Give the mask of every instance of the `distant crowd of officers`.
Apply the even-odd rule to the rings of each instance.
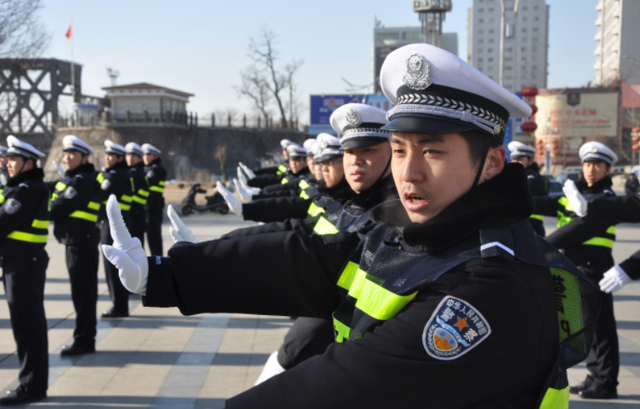
[[[150,253],[163,254],[161,231],[166,173],[160,158],[161,151],[150,144],[139,145],[132,142],[123,146],[109,141],[105,142],[105,169],[97,171],[90,159],[95,153],[89,144],[74,135],[67,135],[62,139],[63,151],[62,167],[54,163],[62,179],[45,183],[43,169],[37,165],[46,156],[31,145],[13,136],[7,138],[8,147],[0,146],[0,257],[5,289],[20,366],[20,386],[0,400],[0,405],[18,404],[38,400],[46,396],[48,377],[48,347],[47,326],[43,302],[46,274],[49,258],[45,249],[50,221],[54,224],[53,232],[56,239],[65,246],[65,254],[71,287],[71,296],[76,314],[76,322],[72,344],[64,346],[61,352],[62,357],[94,353],[97,321],[99,244],[112,244],[104,206],[110,194],[116,196],[127,225],[135,236],[144,244],[145,232]],[[112,303],[112,307],[102,313],[102,318],[123,318],[129,315],[129,293],[120,282],[117,269],[109,262],[104,262],[105,274]]]

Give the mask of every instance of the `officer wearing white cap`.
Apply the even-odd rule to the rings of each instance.
[[[508,148],[510,152],[511,162],[516,162],[522,164],[525,168],[529,186],[532,196],[537,197],[543,197],[548,195],[548,181],[540,175],[538,164],[534,161],[534,156],[537,152],[537,149],[518,141],[513,141],[508,144]],[[545,237],[545,231],[543,221],[544,215],[532,214],[529,219],[529,221],[536,233],[542,237]]]
[[[553,245],[564,250],[564,254],[596,285],[603,279],[604,273],[614,266],[612,248],[615,241],[615,226],[605,222],[590,222],[590,237],[584,241],[576,241],[573,234],[566,234],[561,230],[570,228],[569,223],[578,216],[566,196],[557,199],[535,199],[535,213],[558,217],[558,230],[550,240]],[[619,367],[619,350],[612,295],[603,293],[601,299],[601,306],[593,340],[593,344],[586,362],[589,374],[583,383],[571,388],[571,392],[587,399],[613,399],[617,397],[617,391]],[[612,190],[612,181],[609,175],[612,167],[617,161],[617,155],[609,148],[600,142],[590,141],[581,146],[579,153],[583,166],[584,179],[579,181],[575,185],[587,202],[591,202],[599,198],[616,196]]]
[[[304,147],[292,143],[287,146],[286,150],[288,153],[288,160],[290,171],[281,179],[280,183],[266,186],[262,190],[262,195],[274,195],[278,196],[285,195],[298,195],[310,186],[307,179],[311,178],[310,171],[307,165],[307,151]]]
[[[178,306],[183,314],[224,311],[324,318],[333,321],[336,340],[324,353],[227,401],[226,409],[303,407],[311,409],[333,407],[537,407],[553,401],[558,409],[568,405],[566,367],[583,359],[590,335],[591,317],[597,310],[597,293],[588,285],[580,285],[581,275],[575,266],[536,234],[527,221],[532,203],[523,167],[505,163],[502,125],[510,115],[527,116],[531,108],[455,55],[428,44],[414,44],[397,49],[388,56],[381,70],[382,89],[395,106],[384,129],[391,130],[392,173],[400,198],[379,204],[370,215],[371,225],[360,231],[362,241],[347,246],[347,239],[357,237],[346,232],[330,236],[334,241],[329,247],[321,236],[305,237],[294,232],[273,233],[248,250],[239,237],[194,244],[181,242],[170,250],[168,259],[145,259],[138,250],[128,250],[129,237],[112,202],[109,211],[114,230],[123,244],[103,250],[120,268],[122,278],[134,291],[145,293],[145,306]],[[359,185],[366,176],[366,166],[348,167],[349,150],[345,150],[345,172]],[[554,292],[554,280],[571,289]],[[558,314],[558,305],[572,312],[571,317]]]
[[[103,205],[110,195],[115,195],[127,225],[131,226],[131,217],[130,212],[133,199],[133,194],[130,179],[130,173],[125,158],[126,150],[123,146],[108,140],[104,142],[105,148],[105,161],[106,169],[98,175],[97,179],[101,186]],[[112,307],[102,313],[102,318],[123,318],[129,315],[128,307],[129,293],[122,285],[118,277],[118,271],[108,262],[104,263],[106,279],[109,289],[112,303]],[[101,244],[113,244],[113,239],[109,231],[108,221],[102,208],[100,214]]]
[[[147,220],[146,229],[148,246],[151,254],[161,256],[163,251],[161,228],[165,202],[163,194],[165,186],[166,176],[166,170],[162,164],[160,156],[161,150],[150,144],[146,143],[142,145],[143,157],[145,166],[144,170],[147,181],[149,193],[146,206],[147,212]]]
[[[97,225],[102,199],[102,193],[94,165],[88,161],[95,152],[86,142],[74,135],[67,135],[62,139],[65,176],[55,184],[51,200],[51,219],[54,223],[54,235],[59,242],[65,245],[65,254],[71,286],[71,294],[76,314],[76,323],[73,344],[62,348],[61,355],[68,356],[95,352],[97,292],[98,288],[98,271],[99,261],[98,244],[100,240],[100,231]]]
[[[7,392],[6,396],[0,399],[0,405],[14,405],[38,401],[45,398],[48,385],[48,354],[47,325],[43,303],[43,299],[46,271],[49,259],[45,247],[48,235],[49,213],[49,189],[43,180],[44,174],[41,168],[36,167],[38,160],[46,155],[33,146],[13,136],[7,136],[7,165],[9,177],[7,184],[0,194],[0,264],[3,270],[3,280],[20,367],[19,377],[20,385],[17,389]]]
[[[321,172],[317,172],[315,163],[313,158],[317,152],[316,146],[318,146],[318,141],[314,138],[310,138],[305,141],[303,145],[307,152],[307,158],[306,156],[307,166],[311,174],[310,183],[314,184],[322,178],[318,179],[318,174],[321,174]]]
[[[146,222],[147,214],[146,209],[147,199],[149,196],[149,188],[145,176],[143,157],[144,154],[141,147],[136,142],[130,142],[125,145],[126,155],[126,160],[131,177],[131,181],[133,192],[131,208],[131,226],[133,236],[139,239],[141,243],[144,243],[144,233],[146,229]]]
[[[6,166],[7,162],[7,157],[5,156],[8,149],[6,146],[4,146],[0,145],[0,189],[5,186],[9,178],[7,168]]]

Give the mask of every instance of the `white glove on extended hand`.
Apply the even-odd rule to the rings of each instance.
[[[587,215],[587,211],[588,203],[584,197],[580,193],[572,179],[571,181],[569,178],[564,184],[563,191],[571,206],[573,210],[578,216],[583,217]]]
[[[261,189],[252,187],[249,187],[248,185],[241,182],[240,183],[245,190],[249,192],[252,196],[258,195],[261,193]]]
[[[106,258],[114,265],[118,268],[120,280],[126,289],[133,293],[145,295],[146,291],[148,272],[149,268],[146,254],[137,238],[132,238],[123,220],[118,202],[115,196],[111,195],[106,206],[110,229],[113,240],[113,246],[106,245],[102,245],[102,251]]]
[[[234,214],[238,215],[242,215],[242,203],[228,190],[219,182],[217,182],[216,187],[217,191],[222,195],[226,202],[229,208]]]
[[[246,177],[239,166],[237,168],[237,173],[238,179],[244,183],[245,184],[249,183],[248,182]]]
[[[250,179],[252,179],[256,177],[256,174],[250,169],[241,162],[239,162],[239,164],[240,166],[249,178]]]
[[[628,284],[632,280],[618,264],[610,269],[604,274],[604,278],[600,280],[599,285],[602,292],[608,293],[612,293],[616,292],[621,289],[624,285]]]
[[[63,168],[54,160],[52,160],[52,162],[54,165],[57,171],[61,177],[65,177],[66,176],[66,172],[64,168]]]
[[[175,243],[179,242],[184,241],[192,243],[199,243],[192,231],[188,228],[180,218],[171,204],[167,209],[167,214],[172,226],[170,226],[170,234],[174,242]]]
[[[247,191],[244,187],[238,180],[238,179],[234,178],[233,181],[237,191],[239,192],[241,199],[242,203],[247,203],[251,202],[252,198],[252,196],[251,192]]]

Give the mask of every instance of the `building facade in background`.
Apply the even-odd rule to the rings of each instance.
[[[132,120],[140,119],[144,117],[151,121],[164,121],[172,119],[175,115],[186,115],[186,105],[194,95],[189,93],[172,89],[165,87],[147,83],[138,83],[136,84],[106,87],[102,88],[107,93],[106,97],[111,100],[111,111],[112,119],[116,121],[124,120],[128,117]]]
[[[549,6],[542,0],[520,0],[517,18],[514,14],[514,0],[505,0],[505,19],[504,23],[505,37],[503,46],[501,48],[501,0],[473,0],[473,5],[468,10],[468,62],[510,91],[516,92],[530,86],[541,88],[547,88],[548,66],[548,38]],[[501,73],[501,61],[503,65]]]
[[[375,94],[381,92],[379,81],[380,70],[384,61],[389,54],[396,49],[405,45],[415,43],[424,43],[424,35],[422,32],[422,27],[374,27],[373,63],[372,83]],[[442,48],[458,56],[458,38],[457,33],[442,33],[441,44]]]
[[[596,61],[594,68],[596,72],[595,84],[599,86],[608,86],[620,79],[630,84],[640,84],[640,78],[640,0],[600,0],[597,5],[598,17],[596,21],[597,31],[595,38],[597,43],[595,51]]]

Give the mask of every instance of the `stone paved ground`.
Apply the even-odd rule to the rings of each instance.
[[[74,324],[74,310],[71,302],[63,248],[51,238],[47,247],[51,260],[47,274],[45,306],[49,325],[50,375],[49,399],[34,406],[54,407],[131,408],[163,407],[172,408],[223,408],[225,399],[251,387],[257,378],[269,354],[277,348],[292,322],[289,318],[232,314],[211,314],[189,317],[181,316],[176,309],[144,309],[136,297],[131,300],[131,317],[123,320],[100,320],[96,354],[66,360],[59,356],[60,348],[71,341]],[[572,402],[571,408],[640,408],[640,283],[627,286],[615,298],[622,352],[621,356],[620,399],[608,403],[578,401]],[[8,389],[17,386],[18,366],[6,302],[0,303],[0,388]],[[196,215],[185,219],[200,240],[212,239],[228,231],[247,224],[234,215]],[[615,251],[616,260],[620,261],[640,247],[640,227],[620,226]],[[109,298],[101,266],[98,312],[109,307]],[[570,372],[572,384],[580,382],[586,371],[582,364]],[[166,223],[163,227],[166,250],[171,244]],[[0,287],[0,298],[7,299]]]

